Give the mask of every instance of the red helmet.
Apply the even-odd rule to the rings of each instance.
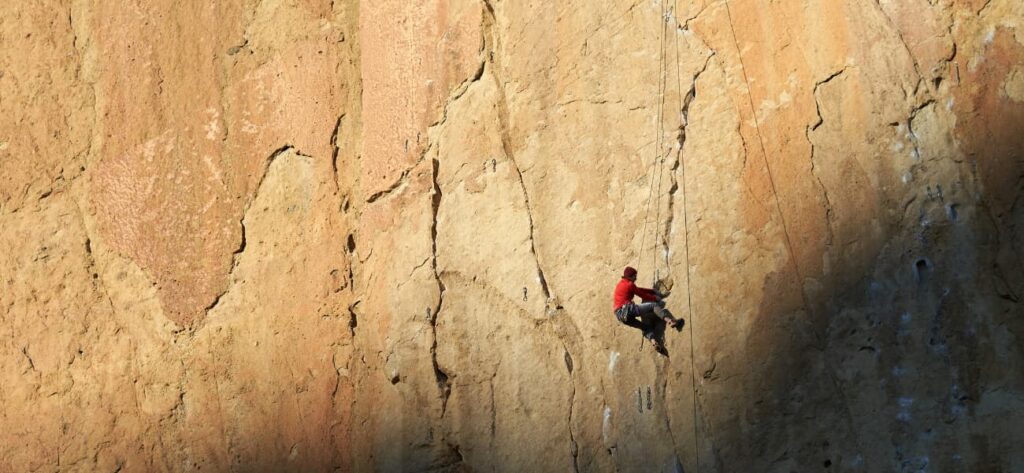
[[[623,276],[625,278],[629,278],[631,279],[636,277],[637,275],[637,270],[632,267],[628,266],[624,269]]]

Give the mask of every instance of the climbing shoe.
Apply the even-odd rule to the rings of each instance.
[[[650,338],[652,345],[653,346],[655,351],[663,355],[667,353],[667,351],[663,344],[656,338]]]
[[[683,328],[685,324],[685,320],[680,318],[681,319],[674,319],[669,325],[673,328],[679,331]]]

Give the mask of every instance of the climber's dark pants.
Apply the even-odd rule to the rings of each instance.
[[[646,302],[639,304],[628,303],[619,308],[615,313],[618,320],[625,325],[640,329],[643,333],[644,337],[649,339],[654,337],[654,331],[660,321],[667,317],[672,318],[671,314],[665,309],[663,300],[654,302]]]

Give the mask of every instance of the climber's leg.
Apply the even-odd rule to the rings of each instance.
[[[677,329],[681,328],[684,322],[682,319],[676,319],[666,307],[664,301],[653,301],[651,302],[645,302],[638,305],[642,317],[645,312],[650,318],[652,313],[658,318],[662,320],[668,325]]]
[[[650,339],[654,337],[654,323],[648,320],[649,315],[644,316],[638,305],[628,304],[621,308],[616,312],[616,316],[619,321],[625,325],[639,329],[643,332],[644,337]]]
[[[664,311],[662,302],[645,302],[636,305],[639,316],[644,322],[652,325],[656,323],[658,318],[664,318],[660,315]]]
[[[637,305],[638,313],[642,323],[645,325],[645,337],[653,339],[655,330],[659,322],[658,318],[664,318],[659,314],[664,311],[663,307],[664,303],[660,301],[656,302],[645,302]]]
[[[644,326],[644,337],[650,340],[656,351],[662,354],[666,354],[665,348],[662,342],[657,335],[656,331],[660,323],[658,312],[662,311],[661,302],[646,302],[637,305],[637,311],[641,322]]]
[[[658,315],[665,321],[667,325],[678,330],[681,329],[684,324],[684,320],[680,318],[675,318],[674,316],[668,309],[662,308],[660,313]]]

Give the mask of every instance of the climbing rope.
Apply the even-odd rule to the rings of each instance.
[[[689,244],[690,234],[688,228],[688,213],[686,185],[686,166],[682,147],[688,123],[688,116],[684,111],[686,97],[682,95],[681,74],[681,65],[679,47],[678,34],[675,34],[674,41],[676,56],[677,88],[680,98],[681,115],[680,117],[682,126],[679,144],[679,164],[682,176],[679,183],[682,197],[682,208],[684,228],[684,247],[685,255],[684,260],[686,272],[687,311],[690,320],[690,355],[691,373],[693,433],[696,470],[700,470],[700,455],[698,429],[697,403],[698,393],[696,380],[694,326],[694,316],[692,300],[690,262],[689,258],[690,254]],[[696,75],[691,90],[695,97],[696,94]]]
[[[786,247],[792,263],[794,272],[798,280],[802,301],[811,319],[815,319],[814,308],[811,304],[804,287],[804,279],[801,273],[792,241],[789,234],[785,217],[782,211],[780,200],[760,128],[754,103],[750,88],[750,81],[747,75],[743,61],[743,56],[738,41],[728,0],[724,1],[732,38],[737,52],[743,78],[747,88],[748,100],[754,125],[775,203],[776,208],[781,224]],[[845,392],[835,375],[835,370],[827,356],[823,356],[823,361],[826,366],[827,373],[833,385],[844,402],[845,412],[849,431],[860,449],[860,443],[855,431],[853,418]],[[814,334],[818,339],[819,343],[825,343],[820,339],[821,335],[816,332]]]
[[[652,275],[653,279],[652,286],[656,285],[659,280],[658,259],[657,253],[659,232],[658,227],[661,221],[661,189],[663,180],[665,159],[667,153],[662,149],[665,145],[665,131],[664,127],[665,115],[665,92],[667,88],[667,40],[666,40],[668,24],[670,18],[666,2],[662,1],[661,56],[659,93],[660,97],[657,123],[658,127],[657,137],[660,142],[656,149],[657,153],[656,159],[661,159],[658,163],[658,180],[656,194],[658,198],[655,204],[655,227],[652,240]]]
[[[643,261],[644,249],[647,238],[647,227],[651,205],[654,195],[658,196],[655,209],[655,221],[657,226],[661,222],[661,187],[663,182],[665,160],[671,150],[663,150],[665,143],[665,127],[664,123],[665,95],[668,80],[667,51],[667,41],[666,36],[670,21],[675,15],[678,5],[673,5],[670,10],[666,0],[661,5],[660,59],[659,66],[658,97],[655,128],[656,132],[654,156],[650,166],[649,192],[646,204],[637,263],[638,268]],[[696,380],[695,353],[692,294],[691,285],[689,238],[686,187],[686,169],[681,140],[678,144],[678,162],[682,172],[681,187],[683,211],[685,260],[687,276],[686,284],[687,300],[687,310],[690,320],[690,351],[693,427],[694,449],[696,467],[700,469],[700,456],[698,431],[697,402],[698,392]],[[678,34],[673,34],[673,42],[675,47],[677,89],[681,109],[684,101],[681,83],[681,67]],[[652,286],[658,285],[659,271],[657,250],[659,230],[656,225],[652,237],[652,273],[654,280]],[[665,247],[665,269],[671,273],[668,257],[668,228],[665,228],[662,240]],[[657,191],[655,193],[655,168],[658,164]],[[682,126],[686,126],[686,116],[681,116]]]
[[[642,264],[645,245],[647,238],[647,232],[651,203],[655,194],[655,164],[661,163],[658,169],[656,215],[655,222],[660,221],[661,184],[664,165],[664,155],[662,151],[664,144],[664,118],[665,92],[667,80],[666,49],[666,33],[669,15],[666,3],[662,1],[660,19],[661,25],[659,58],[658,101],[656,109],[655,138],[655,146],[652,160],[649,171],[650,175],[649,193],[646,203],[637,262],[638,268]],[[658,234],[657,227],[655,227],[652,236],[652,274],[656,284],[658,277],[658,268],[656,251]]]

